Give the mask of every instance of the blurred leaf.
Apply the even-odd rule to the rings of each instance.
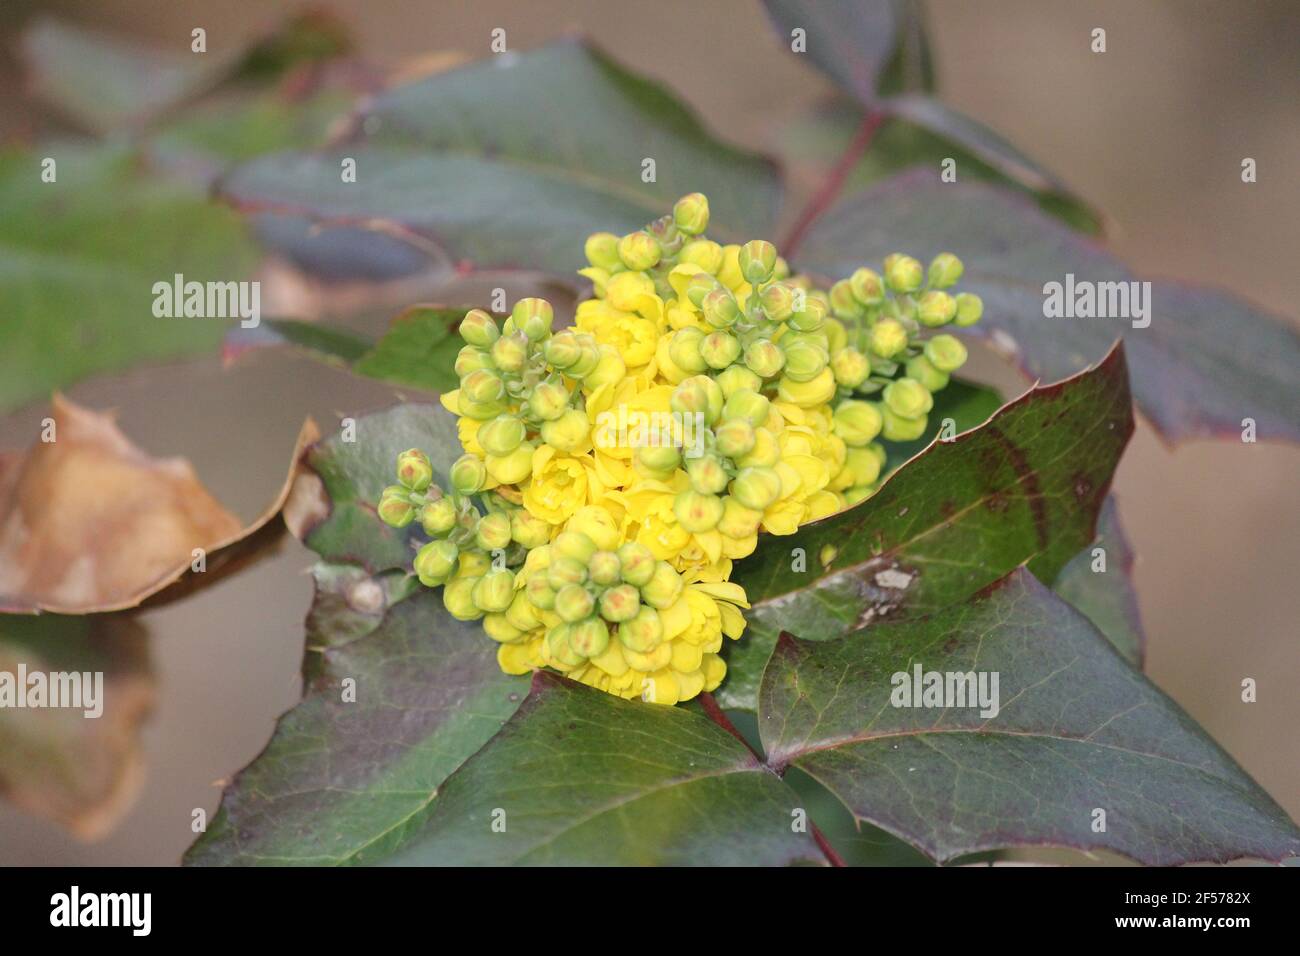
[[[830,276],[846,276],[855,268],[901,248],[923,259],[945,250],[959,254],[967,270],[959,288],[983,296],[985,317],[968,331],[989,337],[995,346],[1013,353],[1023,368],[1036,378],[1051,380],[1070,374],[1105,355],[1115,337],[1122,337],[1134,371],[1133,390],[1139,406],[1166,439],[1239,435],[1244,417],[1257,421],[1259,437],[1300,439],[1300,406],[1295,387],[1295,369],[1300,367],[1300,336],[1292,327],[1227,294],[1164,282],[1151,283],[1147,328],[1132,328],[1129,319],[1044,317],[1047,282],[1129,282],[1136,278],[1109,253],[1042,214],[1016,194],[980,183],[941,183],[936,175],[919,172],[901,175],[839,203],[811,226],[797,260],[802,268]]]
[[[877,183],[901,171],[918,166],[939,170],[944,159],[955,159],[959,181],[978,180],[1010,185],[1023,190],[1045,211],[1080,231],[1097,234],[1101,229],[1100,215],[1008,144],[1007,148],[1020,159],[1001,162],[990,146],[986,157],[979,149],[915,123],[899,114],[891,113],[883,119],[864,154],[850,167],[842,189],[846,195]],[[806,182],[820,182],[848,150],[863,121],[862,110],[846,97],[837,97],[818,108],[800,115],[778,131],[779,152],[790,168]],[[950,114],[986,133],[985,146],[1001,137],[968,118]],[[1031,174],[1019,175],[1029,169],[1039,170]]]
[[[155,318],[153,285],[182,274],[187,282],[246,280],[253,267],[254,253],[238,219],[189,188],[140,171],[130,154],[117,148],[89,148],[65,144],[43,146],[39,153],[0,151],[0,244],[6,252],[0,260],[0,295],[7,311],[0,329],[0,409],[10,408],[90,375],[215,349],[227,328],[239,319]],[[42,183],[42,158],[56,160],[57,181]]]
[[[374,575],[389,570],[407,570],[412,560],[411,535],[417,525],[397,530],[380,521],[374,508],[385,486],[395,483],[395,465],[398,454],[413,447],[425,450],[433,462],[435,482],[446,488],[449,467],[462,453],[454,417],[439,405],[407,404],[355,419],[355,434],[351,440],[345,430],[309,448],[304,460],[307,470],[297,478],[285,517],[292,533],[329,562],[358,565]]]
[[[399,865],[719,865],[742,866],[825,863],[810,835],[793,832],[794,809],[801,807],[798,796],[760,763],[745,746],[715,724],[684,709],[627,701],[540,670],[528,697],[498,735],[448,779],[424,826],[408,833],[409,841],[393,862]],[[503,813],[505,826],[499,833],[492,825]]]
[[[791,537],[762,536],[757,552],[737,565],[733,579],[744,587],[751,603],[744,638],[728,649],[728,677],[715,695],[724,708],[753,709],[760,677],[780,631],[788,631],[808,640],[832,640],[882,617],[923,615],[961,601],[1023,563],[1048,582],[1094,536],[1095,520],[1133,426],[1123,350],[1117,348],[1098,367],[1057,384],[1035,388],[1011,403],[980,428],[934,444],[887,480],[875,495],[851,509],[804,526]],[[806,553],[807,571],[791,571],[794,548]]]
[[[794,764],[827,786],[854,814],[907,840],[940,862],[991,848],[1043,845],[1112,850],[1153,866],[1251,857],[1272,860],[1300,854],[1300,832],[1276,803],[1174,703],[1127,664],[1087,621],[1021,567],[960,604],[921,619],[880,622],[834,642],[807,642],[783,637],[763,678],[758,722],[769,761],[776,769]],[[998,676],[999,712],[981,717],[981,706],[899,706],[894,675],[901,674],[910,689],[917,671]],[[1105,830],[1094,833],[1094,807],[1106,811]]]
[[[1085,615],[1133,666],[1142,669],[1145,651],[1145,638],[1132,574],[1135,557],[1131,546],[1121,526],[1114,497],[1110,495],[1104,503],[1099,514],[1096,539],[1064,567],[1056,579],[1053,589],[1059,596]],[[1105,571],[1093,571],[1096,560],[1093,551],[1098,547],[1104,550]]]
[[[679,196],[697,190],[708,194],[718,237],[743,240],[771,231],[781,191],[773,163],[715,141],[687,109],[658,85],[630,74],[586,42],[567,40],[524,54],[507,54],[393,89],[375,98],[351,141],[324,152],[280,154],[256,160],[231,172],[221,192],[245,212],[306,216],[324,224],[373,227],[388,235],[409,236],[430,246],[430,255],[445,254],[476,267],[531,267],[569,275],[580,261],[582,237],[593,231],[629,231],[665,213]],[[356,160],[357,182],[343,182],[339,171],[347,158]],[[655,182],[641,180],[645,159],[656,162]]]
[[[876,101],[881,77],[898,50],[903,29],[909,15],[907,0],[764,0],[764,5],[778,34],[778,40],[788,50],[792,49],[792,31],[802,29],[806,37],[806,55],[818,69],[838,86],[854,95],[864,105]]]
[[[307,652],[309,677],[302,702],[282,717],[267,748],[226,788],[219,813],[184,858],[188,865],[333,865],[370,863],[384,859],[407,842],[429,814],[446,776],[497,732],[527,693],[528,679],[503,674],[497,664],[494,644],[483,635],[480,623],[455,621],[443,608],[441,592],[419,587],[408,598],[357,570],[319,565]],[[343,681],[354,680],[355,702],[344,701]]]
[[[36,93],[90,132],[108,133],[130,126],[142,126],[186,102],[235,81],[268,81],[300,63],[328,60],[348,51],[351,42],[340,21],[320,11],[308,11],[279,24],[242,49],[198,55],[191,52],[188,33],[181,45],[162,50],[47,17],[38,18],[22,35],[22,50],[29,75]]]
[[[261,535],[285,504],[301,449],[317,435],[310,419],[302,428],[283,488],[262,515],[246,527],[207,491],[188,462],[182,458],[155,459],[138,449],[117,427],[112,416],[82,408],[57,395],[53,403],[51,440],[35,440],[27,453],[0,455],[0,610],[80,614],[132,608],[170,588],[199,586],[220,578],[263,542]],[[194,573],[195,548],[204,551],[202,573]]]
[[[58,822],[81,839],[96,840],[109,833],[133,805],[144,778],[139,729],[154,705],[156,693],[149,662],[147,636],[139,625],[122,616],[64,617],[49,615],[26,617],[0,615],[0,682],[9,683],[17,694],[20,664],[28,676],[35,674],[75,673],[81,675],[83,692],[98,696],[94,701],[82,699],[101,715],[88,719],[85,708],[19,708],[11,703],[0,707],[0,793],[23,810]],[[102,683],[96,688],[94,673],[103,674]]]
[[[371,350],[374,344],[349,330],[338,328],[321,322],[298,320],[264,320],[260,325],[273,334],[276,341],[293,346],[328,364],[348,367]]]

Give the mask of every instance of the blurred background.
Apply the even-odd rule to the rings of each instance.
[[[1198,0],[989,0],[925,2],[942,99],[1000,131],[1107,215],[1107,244],[1139,273],[1220,284],[1293,321],[1300,289],[1300,194],[1294,175],[1300,148],[1300,71],[1295,70],[1300,3]],[[1114,486],[1123,522],[1138,555],[1136,579],[1148,640],[1146,673],[1204,726],[1293,817],[1300,817],[1300,590],[1293,581],[1300,564],[1299,449],[1277,445],[1198,441],[1169,449],[1141,422]],[[91,843],[0,801],[0,864],[171,864],[189,846],[192,810],[216,811],[222,780],[250,762],[269,738],[275,718],[298,700],[303,616],[311,599],[310,553],[287,537],[274,558],[181,601],[136,616],[147,635],[157,696],[129,785],[129,809],[108,836]],[[658,79],[695,107],[717,135],[753,149],[776,151],[783,127],[808,115],[833,92],[819,74],[782,50],[756,2],[454,2],[370,0],[324,4],[352,28],[361,54],[386,65],[448,50],[472,59],[487,55],[490,30],[503,26],[514,49],[529,49],[571,29],[588,33],[628,68]],[[119,408],[122,430],[153,455],[186,455],[215,496],[246,520],[257,514],[278,490],[299,425],[309,413],[328,431],[340,417],[393,404],[394,390],[277,350],[264,350],[226,369],[217,356],[85,381],[67,392],[84,406]],[[22,140],[59,131],[58,120],[25,90],[17,36],[33,15],[49,14],[183,53],[195,26],[207,29],[209,50],[233,49],[298,6],[265,0],[46,2],[7,0],[0,24],[0,141]],[[40,402],[0,419],[0,449],[30,444],[48,407]],[[965,373],[1017,395],[1028,384],[993,355],[980,354]],[[477,301],[498,281],[488,274],[442,291],[443,302]],[[787,224],[812,190],[798,164],[785,206]],[[1246,676],[1258,680],[1259,702],[1242,704],[1239,685]],[[1091,54],[1088,34],[1099,25],[1107,30],[1107,53]],[[1248,155],[1258,162],[1258,183],[1242,184],[1239,163]],[[1078,862],[1080,855],[1022,854]]]

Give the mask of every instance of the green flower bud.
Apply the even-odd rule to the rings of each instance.
[[[543,381],[537,384],[528,398],[528,410],[536,418],[542,421],[553,421],[561,417],[569,407],[570,393],[559,382]]]
[[[579,452],[589,444],[591,429],[587,414],[570,407],[564,411],[559,418],[543,423],[540,430],[542,439],[546,443],[563,452]]]
[[[927,416],[923,414],[919,417],[911,418],[900,416],[886,404],[882,403],[878,406],[881,412],[883,424],[881,436],[888,441],[899,442],[913,441],[921,437],[927,427]]]
[[[523,442],[508,454],[499,456],[491,454],[487,456],[486,467],[489,475],[500,484],[507,485],[516,484],[523,481],[531,475],[533,454],[537,450],[533,442]]]
[[[581,532],[573,531],[565,531],[557,536],[551,546],[553,561],[556,555],[566,558],[570,558],[580,563],[584,568],[582,580],[585,580],[586,573],[585,568],[591,558],[597,550],[597,545],[589,536]]]
[[[454,370],[458,378],[464,378],[474,371],[485,368],[490,369],[494,367],[492,360],[488,352],[480,348],[468,345],[459,350],[454,365]]]
[[[917,355],[908,360],[906,364],[906,376],[919,382],[924,388],[933,393],[941,390],[949,384],[949,375],[945,372],[939,370],[923,355]]]
[[[731,366],[715,376],[715,380],[723,392],[724,398],[728,399],[738,391],[745,390],[758,392],[762,387],[762,380],[753,371],[742,365],[737,364]]]
[[[804,301],[804,309],[793,313],[788,320],[788,324],[794,329],[801,332],[815,332],[823,328],[828,312],[828,307],[822,300],[808,297]]]
[[[711,275],[716,275],[722,266],[724,258],[723,248],[716,242],[706,239],[695,239],[685,244],[678,257],[679,262],[696,265]]]
[[[593,266],[610,271],[620,270],[624,267],[618,252],[619,237],[607,232],[597,232],[588,237],[584,246],[584,252],[587,259]]]
[[[889,288],[896,293],[904,294],[913,292],[920,288],[924,278],[924,269],[921,263],[912,257],[900,254],[892,254],[884,259],[885,280]]]
[[[711,275],[704,273],[695,273],[687,282],[685,293],[688,300],[697,307],[701,307],[704,300],[709,294],[720,287],[718,281]]]
[[[530,603],[537,608],[545,610],[552,610],[555,604],[556,592],[550,585],[546,576],[539,574],[532,574],[528,579],[524,589]]]
[[[578,362],[582,355],[581,345],[576,334],[566,331],[556,334],[546,341],[543,347],[543,355],[547,363],[554,368],[562,370],[567,370]]]
[[[607,625],[594,616],[570,626],[568,637],[568,643],[573,652],[585,658],[598,657],[607,649],[610,637]]]
[[[446,540],[434,540],[421,547],[414,560],[413,567],[422,584],[432,587],[443,584],[457,569],[459,550],[456,545]]]
[[[687,235],[694,236],[699,235],[706,231],[709,221],[709,207],[707,197],[699,192],[686,195],[677,201],[673,208],[673,221],[677,228]]]
[[[593,597],[581,584],[567,584],[556,593],[554,608],[555,613],[565,621],[571,623],[583,620],[592,614],[595,604]]]
[[[714,429],[716,447],[719,453],[728,458],[737,458],[746,454],[753,449],[756,441],[755,428],[747,418],[737,417],[725,420]],[[721,491],[721,488],[708,490]]]
[[[522,420],[513,415],[508,414],[492,419],[480,427],[476,435],[479,444],[489,455],[502,456],[512,453],[522,443],[526,436],[526,428]]]
[[[600,345],[600,359],[595,368],[586,375],[583,380],[585,388],[592,391],[606,384],[614,384],[623,380],[626,375],[626,366],[618,349],[611,345]]]
[[[759,295],[759,300],[767,318],[772,321],[781,322],[791,317],[794,311],[795,295],[795,288],[783,282],[773,282],[765,288]]]
[[[620,563],[622,579],[636,587],[641,588],[650,581],[656,568],[656,560],[648,548],[636,542],[627,542],[619,547],[617,553]]]
[[[775,268],[777,259],[777,250],[773,244],[764,240],[753,240],[744,244],[739,251],[738,264],[742,275],[751,285],[756,285],[770,278]]]
[[[475,540],[477,545],[486,552],[490,552],[508,547],[512,539],[512,534],[510,517],[502,512],[493,512],[484,516],[479,520],[476,531]]]
[[[979,296],[972,293],[961,293],[956,296],[957,311],[954,323],[960,327],[967,327],[979,321],[983,313],[983,305],[982,300]]]
[[[842,280],[833,284],[829,292],[829,303],[832,314],[837,318],[846,321],[855,321],[865,315],[865,308],[856,298],[849,280]]]
[[[830,362],[837,384],[843,387],[853,389],[861,385],[867,378],[870,373],[870,361],[855,348],[847,347],[841,349],[834,354]]]
[[[842,349],[848,347],[848,334],[843,323],[839,319],[828,318],[823,324],[821,331],[827,338],[827,349],[832,355]]]
[[[474,590],[482,578],[475,576],[469,576],[448,581],[443,591],[444,606],[454,618],[464,621],[475,620],[483,616],[484,611],[478,605],[473,596]]]
[[[933,395],[915,380],[905,377],[894,381],[885,387],[883,394],[884,404],[899,417],[910,419],[926,415],[933,406]]]
[[[433,473],[431,464],[427,456],[421,450],[412,448],[398,455],[396,471],[399,482],[405,487],[417,493],[424,492],[432,482]]]
[[[561,624],[547,631],[546,641],[549,654],[552,659],[568,667],[576,667],[586,659],[572,647],[570,642],[573,630],[573,626],[569,624]]]
[[[702,415],[706,425],[712,425],[718,418],[722,411],[724,399],[721,389],[713,379],[705,375],[694,375],[684,380],[675,387],[670,399],[671,410],[681,415]]]
[[[946,292],[933,290],[922,295],[917,306],[917,318],[920,323],[929,327],[939,327],[953,320],[956,316],[957,308],[955,299]]]
[[[705,336],[700,345],[700,353],[709,367],[718,370],[724,369],[731,365],[740,356],[741,348],[739,340],[729,332],[721,331],[715,331]]]
[[[526,337],[520,331],[500,338],[492,345],[491,354],[494,365],[500,370],[507,373],[517,373],[523,370],[527,363],[528,355],[528,346]]]
[[[955,284],[961,277],[964,271],[964,266],[960,259],[951,253],[941,253],[933,259],[929,267],[928,278],[929,286],[935,289],[946,289]]]
[[[505,396],[505,384],[501,377],[495,372],[488,369],[478,369],[461,380],[461,396],[473,403],[484,405],[496,402]]]
[[[745,467],[731,483],[731,493],[744,507],[759,511],[763,511],[777,500],[781,491],[781,479],[772,467]]]
[[[605,620],[615,623],[628,621],[635,617],[640,610],[640,595],[636,588],[626,583],[609,589],[602,594],[600,600],[600,614]]]
[[[473,587],[472,596],[476,605],[485,612],[503,612],[509,608],[514,596],[514,574],[509,568],[489,569]]]
[[[745,507],[733,496],[728,495],[724,500],[724,513],[716,529],[724,536],[735,539],[743,539],[757,533],[763,513]]]
[[[467,454],[462,456],[453,463],[449,473],[450,482],[454,490],[460,494],[467,495],[475,494],[481,490],[487,479],[486,467],[483,461],[473,454]]]
[[[579,335],[580,351],[579,359],[567,370],[567,374],[573,378],[584,379],[598,368],[604,354],[593,336],[586,335]]]
[[[385,488],[376,509],[381,520],[387,525],[397,528],[403,528],[410,524],[416,516],[417,508],[409,499],[409,491],[399,484]]]
[[[773,467],[781,458],[779,445],[773,433],[763,427],[755,427],[755,446],[750,452],[735,460],[736,465],[742,468],[759,467]]]
[[[702,493],[692,488],[678,493],[674,500],[674,512],[681,527],[692,533],[712,530],[721,518],[723,511],[722,500],[715,494]]]
[[[535,342],[543,340],[551,334],[554,317],[553,308],[547,300],[534,297],[527,297],[518,301],[512,311],[511,316],[517,329],[521,331],[528,340]]]
[[[628,649],[638,653],[650,653],[661,643],[664,631],[661,618],[654,608],[642,606],[633,618],[620,624],[618,631],[619,640]],[[675,602],[669,602],[665,607]]]
[[[450,498],[442,497],[424,504],[420,515],[423,531],[432,536],[439,536],[447,533],[455,527],[457,520],[457,508]]]
[[[952,335],[942,334],[933,337],[925,345],[924,352],[925,356],[934,367],[941,372],[950,373],[961,367],[965,362],[968,356],[967,349],[961,341]]]
[[[669,357],[677,367],[688,373],[700,373],[706,371],[708,366],[701,352],[704,335],[702,331],[694,327],[686,327],[675,332],[669,342]]]
[[[890,359],[902,353],[908,347],[908,333],[906,329],[899,321],[887,318],[879,321],[870,329],[868,343],[871,352],[881,358]]]
[[[666,445],[641,445],[635,449],[635,457],[637,461],[646,471],[662,474],[670,473],[677,468],[681,460],[680,450],[674,446]]]
[[[670,607],[680,598],[685,585],[680,574],[668,562],[660,560],[656,562],[653,573],[649,581],[641,587],[641,595],[643,602],[654,608],[663,609]]]
[[[623,264],[631,271],[644,271],[653,268],[660,260],[662,252],[656,239],[646,231],[637,231],[624,236],[618,243],[618,254]]]
[[[505,617],[509,624],[517,631],[521,633],[530,631],[540,626],[542,622],[525,590],[517,590],[509,608],[505,613]]]
[[[879,476],[883,463],[877,454],[870,448],[862,448],[851,448],[847,450],[845,464],[853,478],[853,484],[857,486],[872,485]]]
[[[525,509],[520,508],[511,512],[510,518],[512,539],[526,549],[531,550],[542,546],[550,542],[551,532],[551,527],[548,522],[541,518],[534,516]]]
[[[470,345],[482,349],[490,348],[499,336],[499,329],[494,318],[485,311],[478,309],[471,309],[460,322],[459,331],[462,338]]]
[[[730,478],[720,460],[711,455],[703,455],[700,457],[687,460],[686,469],[693,489],[697,492],[709,495],[717,494],[725,490]]]
[[[768,420],[770,413],[770,400],[758,393],[747,390],[739,390],[727,399],[721,414],[726,421],[741,420],[756,428],[762,425]]]
[[[785,356],[785,376],[794,382],[810,382],[826,368],[828,358],[824,349],[805,341],[797,341],[785,346],[785,339],[781,339]]]
[[[746,366],[763,379],[770,379],[781,373],[785,363],[785,355],[779,346],[767,339],[757,339],[747,346],[744,353],[744,361]]]
[[[867,445],[880,433],[882,426],[881,414],[872,403],[855,400],[841,402],[833,414],[833,430],[848,446],[859,447]]]
[[[742,316],[739,306],[731,292],[724,287],[719,286],[706,294],[701,301],[701,307],[705,321],[711,326],[718,329],[730,328]]]
[[[605,550],[595,551],[588,563],[589,580],[605,588],[619,583],[621,579],[621,564],[616,552]]]
[[[884,300],[885,292],[884,285],[879,274],[873,270],[865,267],[855,270],[848,280],[850,291],[855,300],[863,306],[871,306],[880,304]]]

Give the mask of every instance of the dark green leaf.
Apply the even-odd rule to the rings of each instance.
[[[1057,594],[1085,615],[1133,666],[1142,668],[1145,649],[1145,639],[1132,574],[1135,554],[1120,524],[1114,497],[1107,497],[1098,518],[1096,539],[1062,569],[1053,586]],[[1104,570],[1096,570],[1098,558],[1093,551],[1099,547],[1103,550]]]
[[[44,145],[39,152],[0,152],[0,298],[6,305],[0,332],[3,372],[0,376],[0,408],[8,408],[93,374],[214,349],[238,319],[154,317],[154,285],[182,273],[186,282],[246,280],[255,257],[237,216],[210,203],[196,191],[140,170],[131,153],[115,148],[90,148],[65,144]],[[57,181],[42,182],[42,158],[56,160]]]
[[[767,865],[826,862],[808,833],[793,832],[801,800],[734,738],[709,720],[686,710],[623,700],[544,671],[535,673],[532,692],[500,733],[448,780],[426,824],[393,861],[405,865]]]
[[[1123,337],[1134,372],[1133,387],[1138,404],[1164,436],[1171,439],[1239,434],[1246,417],[1256,421],[1260,437],[1300,439],[1300,404],[1295,387],[1295,369],[1300,366],[1300,334],[1281,321],[1228,294],[1153,281],[1147,300],[1149,327],[1133,329],[1130,318],[1045,318],[1047,283],[1124,283],[1137,280],[1122,264],[1092,241],[1079,237],[1011,192],[979,183],[942,183],[934,174],[918,172],[897,177],[839,204],[811,226],[798,257],[800,267],[830,276],[845,276],[858,266],[900,249],[922,258],[947,250],[960,255],[967,268],[960,287],[983,296],[986,316],[971,332],[990,336],[995,345],[1014,351],[1020,364],[1035,377],[1052,381],[1102,357],[1116,337]]]
[[[336,434],[309,449],[304,462],[321,480],[310,508],[295,488],[298,509],[309,513],[306,522],[290,522],[305,543],[329,562],[358,564],[372,573],[409,568],[413,555],[410,538],[415,525],[398,530],[381,523],[374,509],[384,487],[395,483],[396,456],[411,447],[426,451],[434,465],[434,480],[445,488],[449,466],[462,454],[454,417],[439,405],[407,404],[355,420],[355,441],[348,441],[346,432]],[[311,484],[300,481],[299,489]]]
[[[795,765],[826,785],[860,818],[895,833],[942,862],[985,849],[1046,845],[1111,850],[1147,864],[1166,865],[1252,857],[1273,860],[1300,854],[1300,833],[1282,810],[1180,708],[1129,666],[1087,621],[1021,568],[959,605],[920,619],[880,622],[835,642],[809,642],[783,637],[762,682],[759,725],[768,759],[776,768]],[[924,706],[901,706],[919,671],[940,672],[998,679],[997,713],[951,699]],[[1096,827],[1098,809],[1105,811],[1104,829]]]
[[[391,581],[374,581],[350,569],[317,567],[318,593],[308,645],[308,682],[302,702],[282,718],[267,749],[232,782],[209,829],[186,854],[187,865],[327,865],[360,864],[382,860],[407,841],[428,814],[447,775],[496,733],[527,693],[527,679],[503,674],[496,663],[495,646],[477,622],[457,622],[444,610],[440,591],[419,588],[403,601]],[[344,680],[355,681],[355,702],[344,700]]]
[[[764,0],[764,4],[778,34],[778,41],[787,49],[791,49],[793,30],[802,29],[806,37],[806,55],[816,67],[840,87],[868,105],[876,100],[881,75],[894,57],[899,45],[901,31],[907,17],[907,3],[902,0]]]
[[[274,334],[276,340],[300,349],[325,363],[349,367],[372,349],[372,342],[350,331],[319,322],[277,319],[263,321],[262,326]]]
[[[1047,582],[1094,536],[1095,519],[1133,425],[1123,350],[1116,349],[1096,368],[1059,383],[1034,389],[1006,406],[984,426],[931,446],[888,479],[874,496],[849,510],[803,527],[792,537],[763,536],[757,552],[738,564],[733,579],[744,587],[752,604],[744,637],[729,650],[727,678],[716,695],[726,708],[752,709],[760,676],[780,630],[792,632],[805,639],[832,639],[879,618],[930,612],[963,600],[1024,562]],[[795,548],[803,549],[807,567],[802,573],[791,570]]]
[[[225,195],[246,211],[305,215],[326,224],[376,226],[390,234],[410,234],[473,266],[533,267],[569,275],[582,263],[581,244],[588,232],[631,230],[667,212],[677,197],[696,190],[708,194],[718,237],[742,240],[770,232],[779,199],[779,181],[772,162],[715,141],[688,110],[659,86],[629,73],[583,41],[564,41],[524,54],[507,54],[397,88],[376,98],[352,141],[332,151],[266,156],[234,171],[222,187]],[[341,161],[356,159],[357,182],[342,182]],[[655,182],[643,182],[643,160],[655,161]]]

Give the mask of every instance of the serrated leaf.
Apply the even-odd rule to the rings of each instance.
[[[346,605],[353,630],[345,640],[335,632],[326,645],[309,645],[308,681],[303,701],[282,717],[266,750],[235,778],[224,794],[221,810],[184,858],[188,865],[359,865],[382,860],[405,843],[429,812],[447,775],[496,733],[527,693],[527,680],[500,672],[493,645],[477,622],[457,622],[443,608],[441,592],[423,588],[391,605],[386,602],[396,596],[385,584],[356,573],[317,568],[318,596],[312,612],[317,624],[341,622],[340,609]],[[344,700],[344,680],[355,681],[355,702]],[[360,618],[371,618],[373,629],[355,628]]]
[[[547,672],[536,672],[531,693],[501,732],[447,781],[428,820],[393,862],[399,865],[776,865],[826,862],[811,837],[792,828],[800,798],[766,768],[740,742],[709,720],[686,710],[623,700]]]
[[[254,251],[237,216],[209,202],[197,191],[141,170],[130,152],[114,147],[89,147],[64,144],[47,144],[38,152],[0,152],[0,296],[6,310],[0,333],[0,409],[13,407],[92,374],[214,349],[237,318],[155,318],[153,285],[183,273],[186,282],[246,280],[253,267]],[[57,181],[42,182],[42,160],[48,156],[56,161]]]
[[[901,249],[924,259],[945,250],[958,253],[967,268],[960,287],[984,297],[985,317],[969,332],[991,337],[995,345],[1012,351],[1026,372],[1047,381],[1069,374],[1102,357],[1116,337],[1123,337],[1133,369],[1133,392],[1140,407],[1167,439],[1239,434],[1244,417],[1256,420],[1260,437],[1300,439],[1300,406],[1295,387],[1295,369],[1300,366],[1300,334],[1286,324],[1227,294],[1165,282],[1151,282],[1147,328],[1132,328],[1132,318],[1045,318],[1046,284],[1067,281],[1099,283],[1138,281],[1116,258],[1041,213],[1015,193],[980,183],[943,183],[929,171],[903,174],[838,204],[810,227],[797,258],[802,268],[831,276],[847,275],[857,266]]]
[[[783,637],[762,682],[759,725],[769,762],[776,767],[797,766],[830,788],[857,817],[897,834],[942,863],[985,849],[1043,845],[1112,850],[1147,864],[1166,865],[1253,857],[1272,860],[1300,854],[1300,833],[1281,808],[1171,700],[1130,667],[1083,616],[1069,607],[1024,569],[1018,569],[962,604],[920,619],[880,622],[835,642],[806,642]],[[998,674],[998,712],[950,699],[933,706],[910,706],[917,671],[985,676],[987,691]],[[1097,809],[1105,810],[1104,827],[1095,827]]]
[[[506,54],[397,88],[375,98],[351,141],[327,152],[275,154],[234,170],[221,188],[225,196],[244,210],[306,216],[324,224],[374,226],[394,235],[407,234],[475,267],[524,266],[569,275],[581,262],[581,239],[595,230],[629,231],[665,213],[679,196],[696,190],[708,194],[713,214],[712,234],[741,241],[770,232],[779,199],[779,181],[772,162],[714,140],[689,111],[658,85],[629,73],[587,43],[568,39],[525,54]],[[342,182],[341,161],[350,157],[357,161],[357,182]],[[654,182],[642,181],[644,159],[656,162]]]
[[[1053,585],[1053,590],[1068,603],[1085,615],[1132,665],[1142,669],[1145,652],[1145,638],[1132,575],[1135,558],[1133,550],[1121,525],[1114,497],[1105,500],[1098,518],[1096,539],[1061,570]],[[1104,552],[1104,570],[1097,570],[1096,547]]]
[[[947,442],[936,442],[888,479],[873,497],[846,511],[800,528],[794,536],[762,538],[755,554],[737,564],[733,579],[744,587],[751,603],[744,638],[729,649],[727,677],[716,696],[725,708],[752,709],[761,672],[782,629],[810,640],[836,638],[881,617],[927,613],[963,600],[1024,562],[1047,582],[1093,537],[1096,517],[1133,426],[1123,349],[1117,347],[1098,367],[1056,384],[1035,388],[1003,408],[988,423]],[[806,571],[791,570],[796,547],[806,555]]]
[[[303,460],[312,474],[300,476],[294,490],[287,520],[293,533],[328,562],[356,564],[373,574],[395,569],[408,570],[414,554],[410,542],[414,524],[403,530],[390,527],[379,520],[375,508],[384,487],[395,483],[395,465],[398,454],[412,447],[427,452],[434,468],[434,481],[446,488],[448,468],[462,453],[454,416],[440,406],[412,403],[356,419],[354,441],[343,431],[311,447]]]

